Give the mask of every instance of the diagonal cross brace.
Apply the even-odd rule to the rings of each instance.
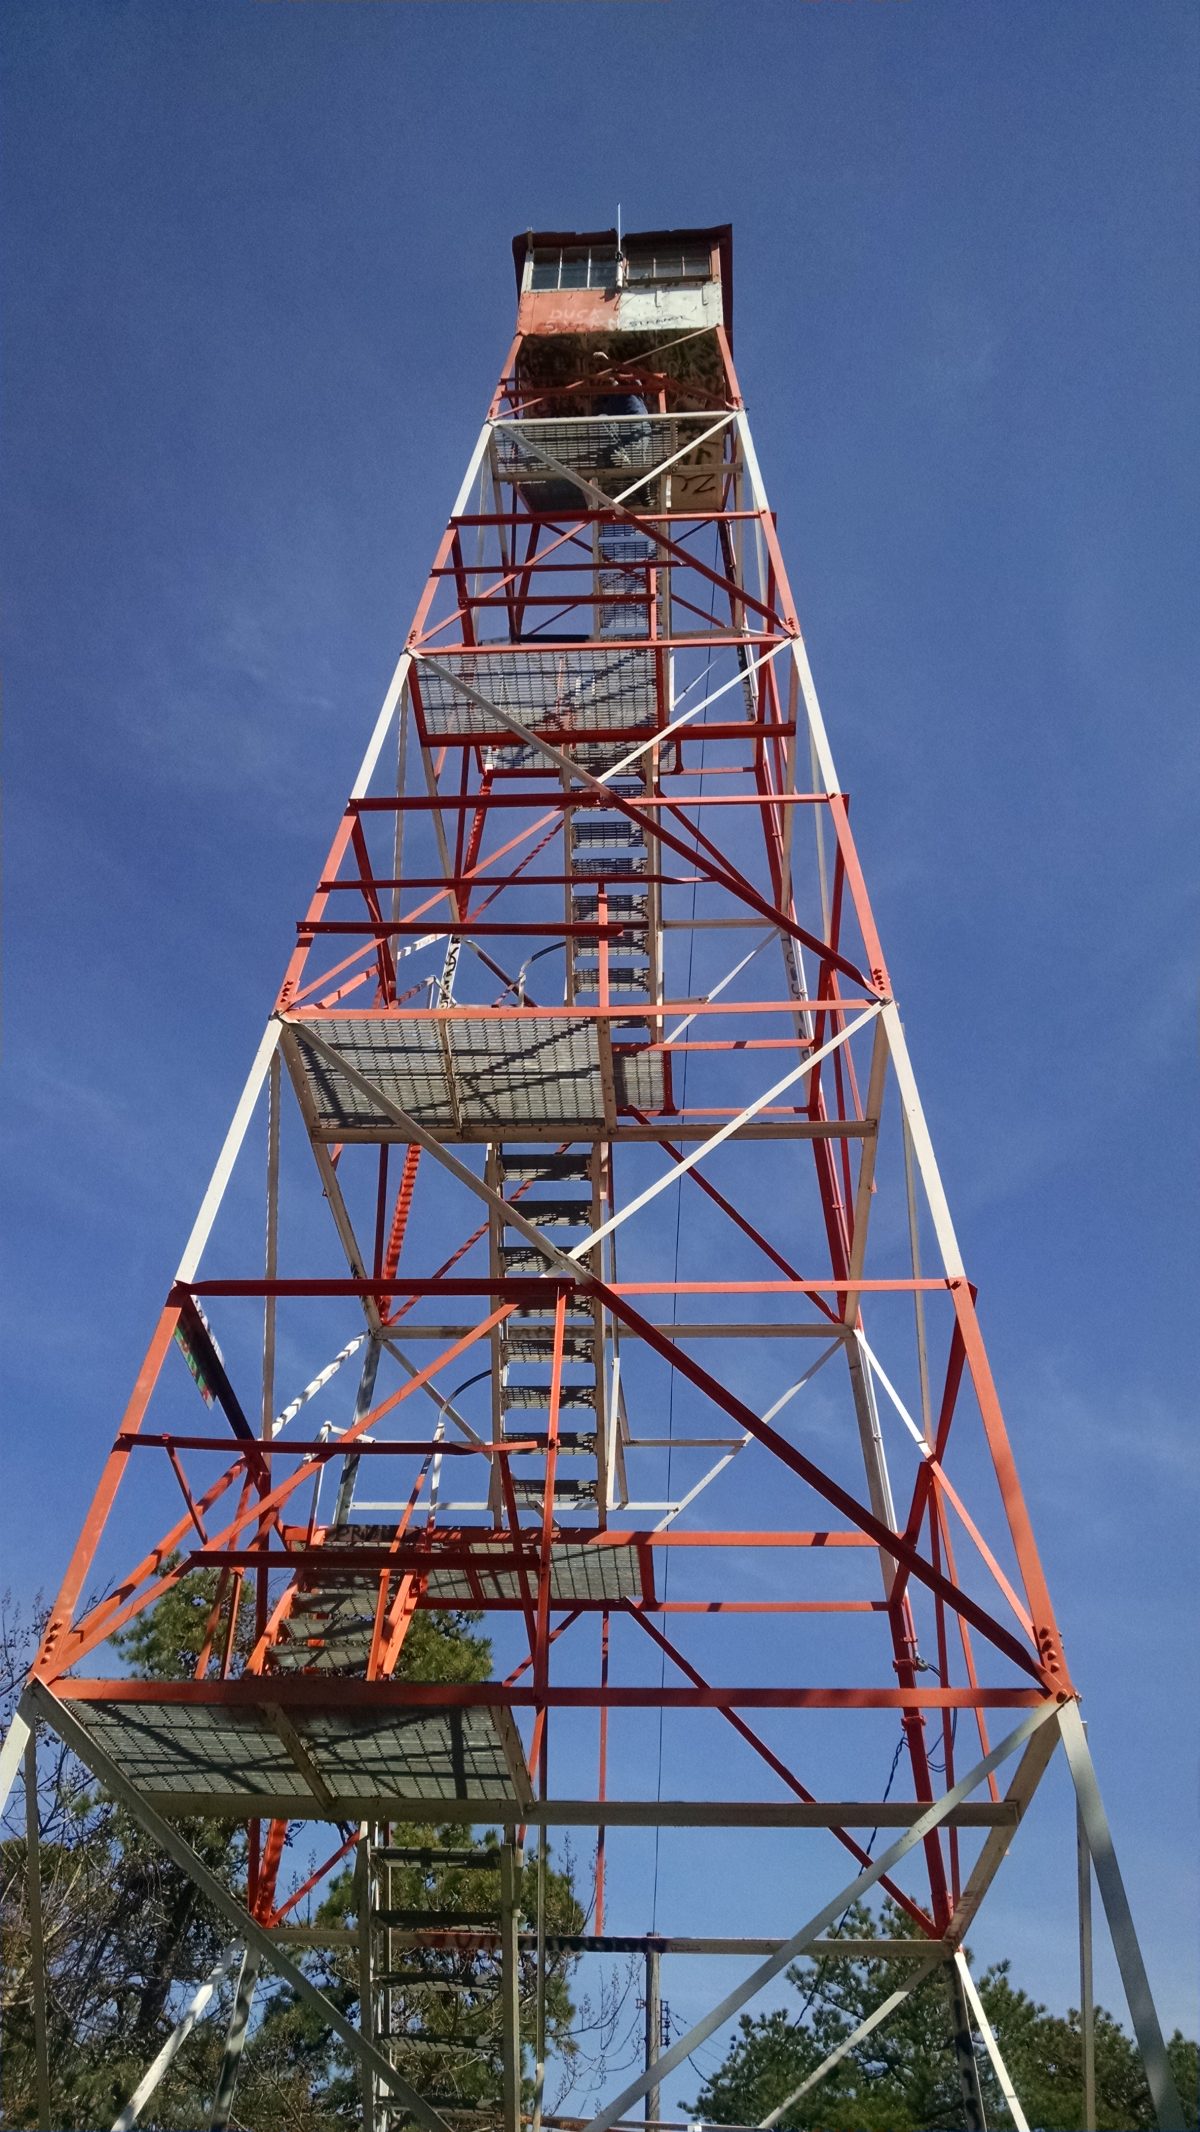
[[[591,775],[565,753],[435,659],[424,654],[418,661],[449,682],[457,691],[488,712],[527,745],[541,751],[563,771],[587,789],[599,790],[612,810],[639,824],[646,833],[690,864],[703,864],[702,860],[660,822],[628,805],[602,780]],[[715,866],[709,859],[706,869],[714,883],[747,905],[774,928],[789,935],[823,961],[868,991],[877,992],[876,984],[828,942],[821,941],[761,895],[752,884],[724,865]]]
[[[1045,1680],[1038,1659],[959,1586],[927,1562],[907,1535],[894,1531],[681,1350],[595,1274],[586,1274],[573,1254],[565,1254],[402,1108],[311,1031],[295,1025],[304,1042],[312,1046],[410,1133],[445,1168],[544,1255],[552,1271],[582,1281],[653,1348],[818,1493],[874,1540],[875,1544],[942,1599],[1023,1670],[1044,1686]],[[618,1221],[680,1175],[683,1165],[677,1165],[650,1192],[620,1211]],[[575,1250],[586,1248],[616,1223],[592,1232]],[[722,1135],[715,1135],[698,1149],[699,1156]]]
[[[586,477],[549,453],[545,446],[528,437],[521,440],[542,468],[563,478],[579,489],[594,509],[617,515],[644,535],[654,540],[663,555],[700,575],[764,618],[768,625],[786,630],[788,638],[798,638],[796,624],[789,618],[783,619],[743,586],[707,566],[701,558],[661,531],[654,513],[643,514],[627,500],[676,461],[738,419],[736,410],[730,411],[701,436],[690,441],[659,467],[650,469],[615,498],[608,495]],[[569,509],[553,515],[560,524],[570,515]]]
[[[230,1976],[242,1957],[241,1945],[235,1940],[225,1951],[204,1981],[196,1988],[181,2017],[114,2122],[111,2132],[132,2132],[142,2111],[195,2026],[206,2012],[219,1987]]]

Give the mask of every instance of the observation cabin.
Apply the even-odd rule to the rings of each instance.
[[[539,336],[685,333],[722,326],[731,331],[732,235],[730,224],[710,228],[626,233],[623,237],[614,229],[594,233],[527,232],[513,241],[519,298],[518,327],[522,334]]]
[[[629,471],[649,477],[670,458],[675,476],[670,500],[676,508],[719,508],[727,440],[708,436],[713,414],[730,406],[729,350],[732,308],[732,233],[730,225],[660,231],[526,232],[512,242],[518,294],[515,416],[538,425],[535,441],[607,495],[628,487]],[[517,482],[531,510],[560,509],[579,499],[578,489],[547,481],[543,464],[537,480]],[[639,479],[638,508],[661,508],[665,500],[659,482]],[[513,463],[498,467],[502,477],[526,472],[520,437],[512,437]],[[598,425],[571,434],[550,422]],[[694,454],[685,450],[692,434],[700,446]]]

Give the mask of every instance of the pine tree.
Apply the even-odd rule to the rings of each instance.
[[[796,1963],[786,1972],[795,2002],[756,2017],[743,2016],[722,2064],[707,2078],[696,2102],[679,2106],[712,2123],[754,2126],[779,2107],[897,1986],[897,1962],[849,1954]],[[779,2132],[951,2132],[962,2124],[962,2106],[951,2046],[950,2014],[944,1976],[934,1970],[881,2026],[853,2047],[825,2079],[782,2113]],[[1103,2008],[1096,2011],[1097,2111],[1095,2125],[1082,2128],[1082,2050],[1078,2012],[1056,2017],[1012,1985],[1004,1961],[979,1978],[980,1994],[1023,2109],[1034,2132],[1135,2132],[1156,2122],[1140,2060],[1130,2036]],[[907,1937],[910,1926],[890,1903],[878,1917],[860,1903],[849,1910],[831,1938]],[[1177,2032],[1168,2048],[1189,2126],[1196,2127],[1197,2047]],[[1009,2122],[990,2064],[980,2047],[978,2059],[988,2123]]]

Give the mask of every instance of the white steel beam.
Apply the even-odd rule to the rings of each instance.
[[[1077,1701],[1070,1700],[1059,1710],[1059,1724],[1114,1949],[1160,2132],[1184,2132],[1185,2120],[1174,2081],[1120,1870]]]
[[[1080,2030],[1081,2034],[1083,2123],[1090,2124],[1096,2117],[1096,2049],[1093,1959],[1092,1896],[1092,1873],[1091,1856],[1079,1801],[1076,1805],[1077,1890],[1079,1938],[1080,2001]]]
[[[933,1227],[942,1260],[942,1269],[947,1279],[965,1279],[965,1269],[911,1064],[898,1007],[893,1000],[882,1008],[893,1068],[917,1167],[921,1177]]]
[[[1028,1807],[1058,1742],[1058,1729],[1051,1727],[1035,1731],[1028,1743],[1010,1783],[1003,1802],[1016,1810],[1014,1820],[993,1830],[986,1839],[954,1910],[950,1924],[944,1937],[946,1946],[952,1950],[961,1945],[1014,1837],[1017,1823]]]
[[[372,779],[390,729],[401,702],[412,661],[412,653],[406,649],[396,665],[349,796],[352,801],[364,797]],[[451,518],[457,517],[465,510],[489,441],[490,424],[485,423],[481,430],[452,509]]]
[[[239,1942],[235,1941],[229,1945],[208,1975],[193,1993],[179,2020],[113,2124],[110,2132],[129,2132],[195,2026],[207,2011],[221,1984],[226,1981],[241,1959],[242,1949]]]
[[[964,1278],[962,1259],[912,1069],[898,1009],[893,1001],[884,1010],[890,1052],[900,1093],[947,1278]],[[836,794],[841,790],[803,637],[797,636],[791,645],[808,720],[814,760],[827,793]],[[755,506],[760,512],[770,509],[745,413],[738,415],[739,434]]]
[[[266,1231],[263,1274],[269,1283],[275,1280],[278,1270],[278,1238],[281,1078],[279,1051],[276,1047],[270,1062],[268,1096],[268,1133],[266,1187]],[[264,1302],[264,1322],[261,1415],[261,1436],[269,1439],[273,1433],[275,1362],[277,1327],[277,1298],[269,1293]]]
[[[32,1729],[33,1720],[26,1690],[13,1713],[0,1753],[0,1814],[4,1809],[22,1764]]]
[[[884,1092],[888,1059],[888,1045],[885,1023],[877,1021],[874,1036],[865,1109],[866,1119],[875,1121],[875,1129],[863,1142],[856,1185],[848,1273],[852,1283],[860,1278],[864,1269],[878,1150],[881,1133]],[[846,1296],[843,1314],[847,1326],[857,1325],[861,1314],[861,1296],[852,1288]]]
[[[27,1740],[24,1759],[26,1822],[26,1870],[30,1939],[31,1984],[34,2018],[36,2088],[39,2116],[43,2124],[49,2125],[51,2106],[47,2022],[45,1951],[42,1900],[40,1840],[40,1815],[37,1772],[37,1730],[34,1726]]]
[[[303,1406],[323,1388],[370,1335],[364,1330],[353,1337],[337,1354],[274,1419],[270,1432],[272,1437],[278,1435],[301,1410]]]
[[[955,1950],[954,1959],[971,2012],[987,2052],[1017,2132],[1031,2132],[1017,2096],[991,2025],[969,1969],[965,1953],[960,1949]]]
[[[280,1036],[280,1024],[272,1017],[261,1039],[203,1199],[175,1274],[176,1283],[189,1283],[193,1278],[208,1239]]]
[[[846,1043],[857,1031],[883,1011],[880,1006],[871,1005],[824,1045],[766,1090],[733,1119],[713,1133],[640,1194],[628,1202],[600,1228],[592,1232],[567,1255],[575,1259],[614,1230],[741,1129],[777,1097],[807,1077],[822,1060]]]
[[[261,1965],[261,1956],[257,1950],[247,1947],[243,1952],[222,2060],[209,2119],[209,2132],[228,2132],[241,2057],[246,2042],[257,1981]]]

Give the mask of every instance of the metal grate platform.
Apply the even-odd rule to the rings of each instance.
[[[438,1022],[382,1012],[357,1016],[324,1015],[285,1020],[289,1061],[313,1135],[321,1140],[405,1141],[405,1126],[304,1040],[308,1028],[395,1105],[446,1140],[492,1140],[552,1130],[560,1136],[592,1140],[606,1136],[598,1024],[581,1018],[514,1015],[493,1019],[453,1017]],[[663,1054],[613,1045],[613,1082],[616,1107],[654,1113],[663,1105]]]
[[[569,752],[571,737],[597,732],[652,730],[657,722],[655,655],[651,649],[593,650],[584,648],[530,649],[490,655],[485,647],[473,653],[449,652],[438,655],[436,667],[423,658],[417,670],[417,684],[426,732],[437,739],[466,736],[503,739],[512,730],[455,684],[461,682]]]
[[[183,1703],[152,1698],[72,1699],[72,1713],[151,1803],[164,1812],[238,1819],[282,1811],[306,1819],[388,1818],[402,1801],[406,1820],[444,1819],[455,1802],[472,1796],[511,1801],[515,1811],[531,1797],[519,1735],[508,1711],[484,1707],[438,1711],[291,1708],[279,1720],[270,1679],[262,1680],[262,1701]]]
[[[580,476],[607,495],[617,496],[641,478],[674,461],[669,471],[678,500],[710,504],[719,499],[729,428],[721,429],[689,452],[688,443],[714,428],[712,414],[658,416],[631,414],[494,422],[492,433],[493,465],[497,478],[519,486],[534,508],[588,508],[586,494],[546,461]],[[637,510],[659,507],[659,482],[644,482],[632,504]]]
[[[557,1543],[552,1550],[550,1577],[552,1605],[579,1607],[613,1605],[623,1600],[640,1601],[647,1596],[648,1569],[634,1544]],[[429,1596],[442,1600],[459,1600],[465,1607],[478,1603],[478,1594],[507,1606],[519,1601],[528,1584],[513,1567],[489,1567],[488,1554],[503,1555],[512,1551],[505,1539],[494,1542],[484,1539],[471,1548],[471,1580],[462,1569],[449,1565],[436,1567],[428,1577]]]

